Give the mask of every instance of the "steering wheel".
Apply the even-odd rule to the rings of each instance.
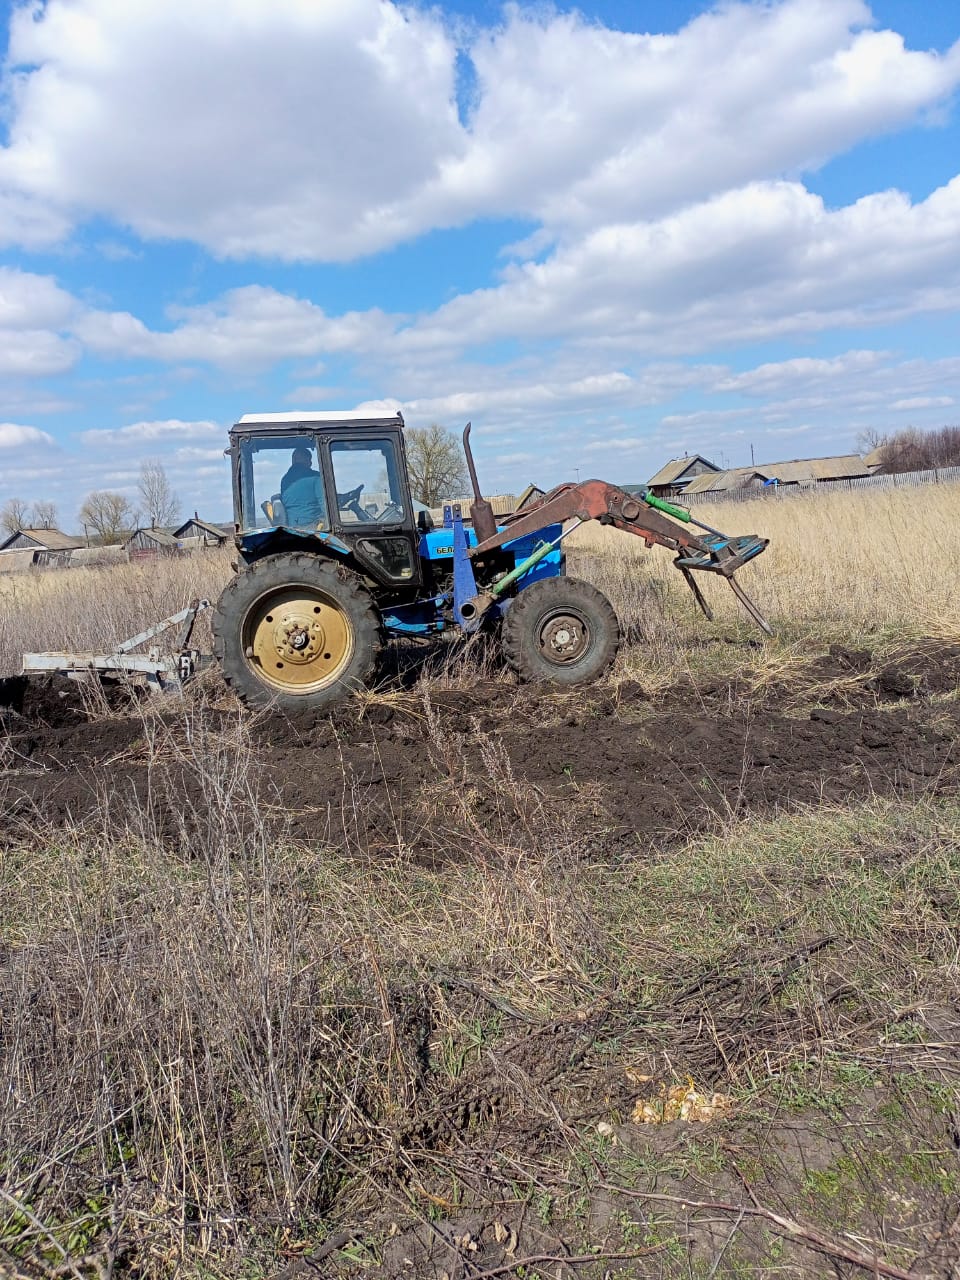
[[[343,494],[338,494],[338,504],[342,510],[347,510],[352,512],[360,522],[369,522],[376,518],[371,516],[359,505],[359,497],[365,487],[363,482],[355,488]]]

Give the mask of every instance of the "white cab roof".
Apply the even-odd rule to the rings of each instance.
[[[398,412],[388,415],[378,415],[363,411],[351,410],[349,411],[313,411],[248,414],[243,415],[238,421],[237,425],[252,424],[284,424],[344,422],[376,422],[391,423],[402,422],[402,415]]]

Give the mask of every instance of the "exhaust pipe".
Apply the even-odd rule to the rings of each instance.
[[[495,597],[489,593],[483,593],[463,602],[460,608],[461,616],[466,622],[471,622],[484,614],[493,605]]]
[[[469,440],[472,425],[469,421],[463,432],[463,447],[475,499],[471,505],[471,515],[474,529],[478,543],[493,537],[497,531],[496,520],[490,504],[482,497]]]

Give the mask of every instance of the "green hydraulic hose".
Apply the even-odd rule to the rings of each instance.
[[[494,597],[498,596],[510,585],[549,554],[553,549],[555,544],[548,542],[543,542],[536,547],[533,553],[495,583],[490,589],[490,595]]]
[[[684,508],[678,507],[645,491],[642,497],[646,504],[653,508],[663,512],[685,523],[691,523],[696,527],[721,538],[728,537],[719,531],[693,518],[691,513]]]
[[[692,522],[692,515],[688,510],[676,506],[656,496],[645,493],[642,498],[649,506],[665,513],[685,523]]]
[[[494,598],[500,595],[504,590],[547,556],[560,542],[577,528],[583,521],[577,517],[557,538],[550,542],[541,542],[528,557],[497,581],[489,590],[489,595]]]

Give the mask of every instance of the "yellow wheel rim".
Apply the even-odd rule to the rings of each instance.
[[[351,660],[354,650],[354,630],[349,618],[335,600],[318,590],[297,586],[273,591],[254,603],[248,612],[244,628],[244,652],[247,661],[261,680],[281,692],[304,695],[324,689],[339,679]]]

